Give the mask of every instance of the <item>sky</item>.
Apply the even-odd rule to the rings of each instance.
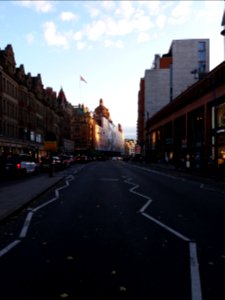
[[[45,88],[50,87],[58,93],[62,86],[68,101],[73,105],[84,104],[91,112],[99,105],[99,101],[102,97],[104,104],[109,110],[114,125],[121,124],[126,138],[136,139],[137,108],[140,79],[144,77],[145,69],[151,69],[155,54],[164,54],[168,52],[172,41],[177,39],[210,38],[210,71],[224,60],[224,40],[220,33],[222,29],[221,23],[225,5],[224,1],[117,1],[6,1],[0,1],[0,49],[3,50],[8,44],[12,45],[17,67],[23,64],[26,72],[34,76],[41,74],[42,82]],[[86,81],[80,80],[81,75]]]

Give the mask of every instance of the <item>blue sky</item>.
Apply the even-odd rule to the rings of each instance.
[[[201,38],[210,38],[210,69],[212,69],[224,60],[224,49],[223,38],[220,34],[222,28],[221,24],[225,1],[107,1],[31,1],[0,1],[0,48],[4,49],[8,43],[13,46],[17,66],[23,63],[26,73],[30,72],[34,76],[41,74],[44,87],[52,87],[57,93],[62,86],[68,101],[74,105],[83,104],[93,111],[99,104],[99,98],[103,99],[105,106],[109,109],[112,121],[116,124],[121,123],[126,138],[136,138],[137,100],[140,78],[144,76],[145,69],[150,69],[155,55],[167,53],[172,41],[176,39]],[[86,80],[87,84],[80,80],[80,75]]]

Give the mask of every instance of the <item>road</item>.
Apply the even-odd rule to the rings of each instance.
[[[8,250],[0,259],[1,300],[67,299],[98,299],[116,300],[120,299],[161,300],[167,299],[180,300],[224,300],[224,263],[225,259],[224,242],[224,194],[208,188],[196,181],[170,175],[120,161],[108,161],[86,164],[79,173],[73,174],[72,168],[66,180],[34,201],[30,206],[0,226],[1,242],[1,249],[13,240],[16,246]]]

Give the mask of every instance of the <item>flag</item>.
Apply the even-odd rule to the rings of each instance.
[[[86,83],[88,82],[81,76],[80,75],[80,80],[85,82]]]

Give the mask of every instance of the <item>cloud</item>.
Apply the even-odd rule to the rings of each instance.
[[[107,11],[112,11],[115,7],[115,3],[112,1],[101,1],[101,4],[102,8],[106,10]]]
[[[161,6],[164,1],[139,1],[139,4],[143,7],[144,7],[145,11],[146,9],[148,10],[147,14],[151,16],[156,16],[160,13],[162,8],[161,7]]]
[[[111,35],[115,35],[119,36],[126,35],[132,32],[134,28],[134,23],[126,19],[121,19],[117,22],[114,21],[109,23],[108,22],[107,26],[109,30],[109,34]],[[111,26],[108,26],[109,25]]]
[[[124,48],[124,44],[123,41],[119,40],[115,42],[115,45],[116,47],[122,49],[120,48]]]
[[[174,9],[172,10],[171,15],[171,16],[168,21],[171,24],[181,24],[185,23],[188,19],[191,13],[191,11],[192,1],[180,1]]]
[[[101,37],[105,32],[106,27],[104,22],[101,20],[97,21],[94,22],[94,23],[87,25],[85,31],[87,36],[89,40],[93,40],[94,41]]]
[[[105,48],[108,48],[113,46],[113,41],[108,39],[104,41],[104,44]]]
[[[40,0],[38,1],[21,0],[19,1],[17,1],[16,4],[19,5],[30,8],[32,8],[36,11],[39,12],[46,13],[52,10],[53,8],[53,6],[51,2],[49,1]]]
[[[218,19],[219,17],[219,20],[218,25],[221,19],[222,21],[223,7],[223,3],[221,0],[221,7],[218,6],[214,4],[214,1],[206,1],[205,0],[203,9],[202,9],[197,13],[196,18],[198,22],[202,22],[211,23],[212,18],[213,19]]]
[[[163,29],[165,26],[167,19],[168,18],[164,15],[159,15],[156,19],[156,25],[161,29]]]
[[[120,1],[119,4],[119,6],[116,11],[115,14],[121,16],[123,18],[127,19],[132,18],[130,17],[134,14],[135,10],[133,6],[133,3],[128,1]]]
[[[34,34],[32,33],[28,33],[26,36],[27,43],[30,45],[33,43],[34,39]]]
[[[138,42],[139,43],[143,43],[149,41],[150,39],[150,35],[148,33],[142,32],[138,35],[137,43]]]
[[[66,37],[66,36],[63,35],[59,33],[57,33],[55,24],[52,22],[47,22],[43,25],[44,31],[44,37],[46,41],[49,46],[60,46],[66,49],[69,47],[68,41]]]
[[[120,49],[124,48],[124,42],[122,40],[118,40],[114,41],[109,39],[106,39],[104,42],[104,47],[107,48],[114,48],[112,47]]]
[[[83,50],[85,47],[85,43],[83,42],[78,42],[76,45],[77,49],[79,50]]]
[[[83,35],[81,31],[79,31],[75,33],[74,34],[73,36],[74,40],[78,41],[82,40],[82,37]]]
[[[142,31],[146,31],[150,30],[150,28],[154,27],[153,23],[151,21],[149,16],[139,15],[134,21],[134,26],[137,30]]]
[[[97,0],[95,4],[95,1],[88,3],[87,5],[86,3],[86,8],[91,18],[94,18],[100,15],[100,10],[95,6],[97,2]]]
[[[62,12],[60,15],[60,19],[63,21],[68,21],[77,20],[78,18],[78,16],[71,12]]]
[[[97,41],[99,39],[103,36],[124,36],[130,34],[136,30],[137,31],[148,31],[152,26],[153,28],[153,24],[147,16],[138,15],[133,19],[130,20],[122,18],[118,20],[113,18],[109,16],[107,16],[97,21],[92,22],[91,24],[87,25],[83,31],[84,35],[86,35],[87,36],[89,40],[93,40]]]

